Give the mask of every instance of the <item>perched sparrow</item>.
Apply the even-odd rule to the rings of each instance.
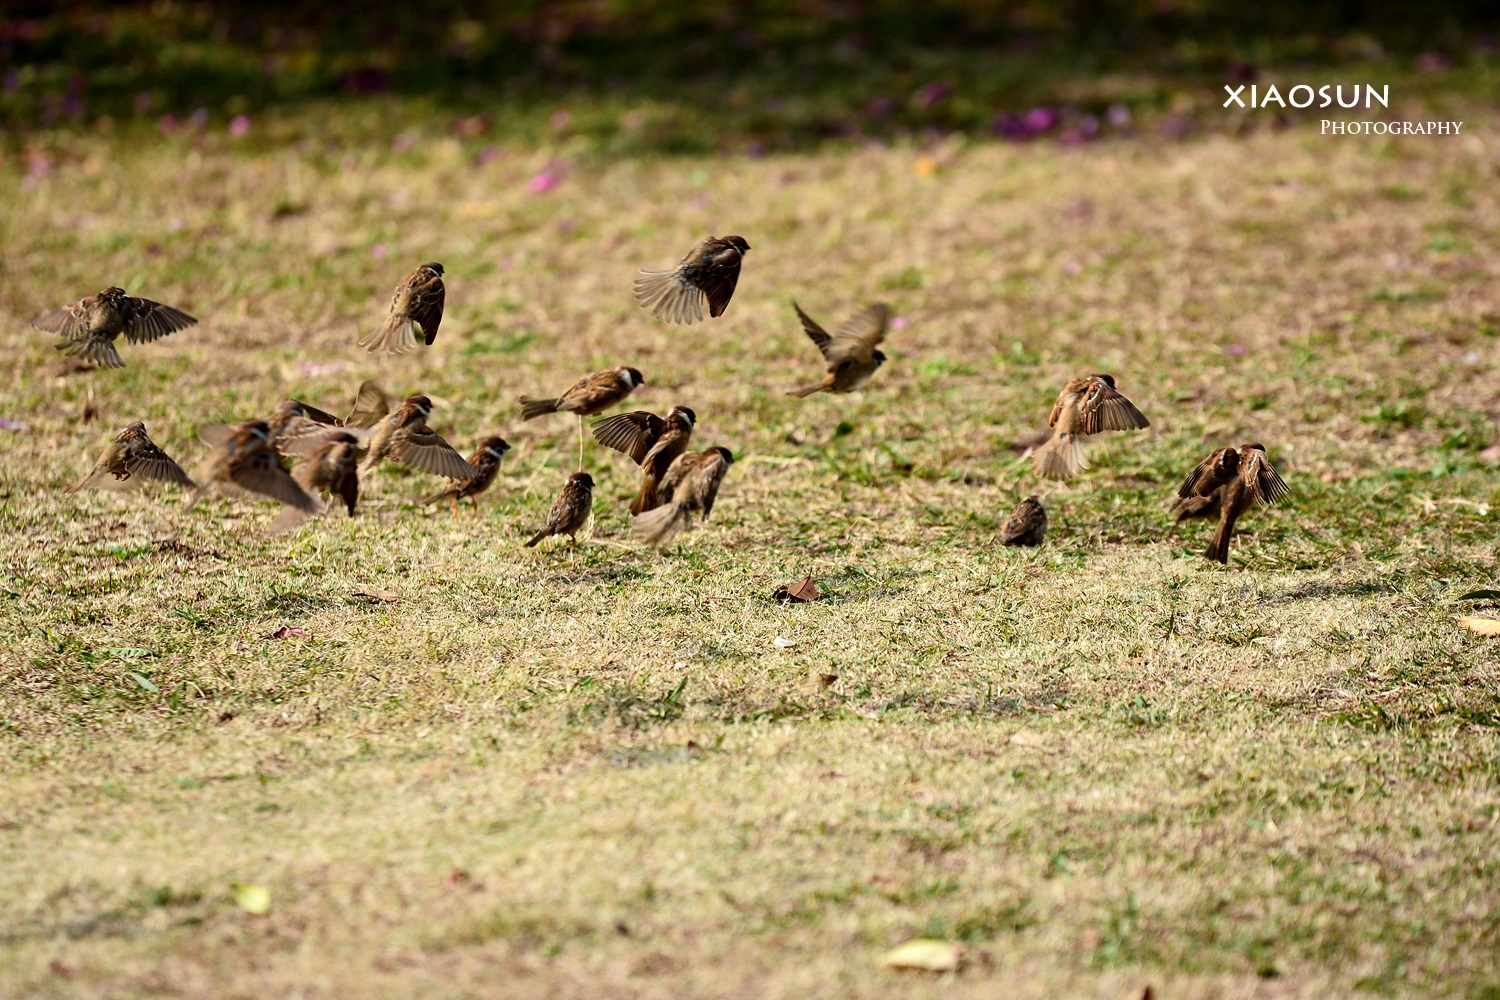
[[[444,266],[436,261],[422,264],[396,287],[390,306],[388,317],[378,330],[360,339],[359,346],[372,353],[403,354],[413,349],[416,343],[414,325],[420,327],[428,347],[434,343],[442,318],[446,290],[442,278]]]
[[[662,545],[678,528],[690,525],[692,512],[699,512],[703,521],[710,516],[721,483],[734,458],[729,449],[717,446],[698,452],[685,453],[676,459],[661,480],[658,487],[658,507],[635,518],[634,524],[637,531],[652,545]]]
[[[198,468],[199,485],[187,509],[191,510],[216,483],[224,494],[245,496],[256,494],[275,500],[304,514],[315,514],[321,509],[318,501],[306,492],[283,468],[269,440],[269,427],[264,420],[252,420],[230,429],[226,438],[216,433],[203,435],[213,447]]]
[[[637,302],[658,318],[670,323],[691,324],[702,320],[702,301],[707,299],[710,317],[718,317],[724,312],[735,290],[743,257],[750,247],[741,236],[732,235],[723,238],[706,237],[687,254],[675,269],[667,271],[642,269],[634,285]]]
[[[64,339],[56,348],[72,357],[79,357],[103,367],[120,368],[126,367],[113,343],[122,332],[131,343],[150,342],[197,323],[196,319],[178,310],[150,300],[128,296],[119,287],[109,287],[97,294],[54,310],[34,320],[32,325],[41,330],[58,334]]]
[[[1105,373],[1070,380],[1057,399],[1049,420],[1054,435],[1032,455],[1034,467],[1038,474],[1048,478],[1069,479],[1087,466],[1078,439],[1105,431],[1139,429],[1149,426],[1149,421],[1130,401],[1116,390],[1114,377]]]
[[[91,472],[83,480],[66,490],[69,494],[92,488],[124,488],[140,480],[154,480],[191,488],[195,485],[176,462],[165,453],[150,439],[143,422],[137,421],[123,429],[109,445]]]
[[[533,547],[549,536],[568,535],[573,545],[577,545],[576,535],[587,524],[592,512],[592,493],[594,485],[591,475],[584,472],[576,472],[569,477],[549,511],[544,527],[526,543],[526,547]]]
[[[801,398],[820,392],[847,393],[860,387],[887,359],[875,346],[883,340],[890,316],[889,308],[883,304],[871,304],[849,319],[834,335],[830,335],[794,302],[794,307],[808,336],[818,348],[827,362],[827,374],[821,381],[792,391],[788,395]]]
[[[620,367],[592,373],[576,383],[555,399],[545,399],[522,395],[519,399],[524,420],[530,420],[543,415],[556,412],[572,412],[578,416],[579,462],[581,466],[583,457],[582,417],[599,414],[631,394],[634,389],[646,383],[644,377],[639,370],[631,367]]]
[[[432,401],[424,395],[409,396],[396,411],[378,422],[368,433],[365,472],[369,472],[388,458],[418,470],[455,479],[469,480],[474,477],[475,471],[444,439],[426,425],[426,421],[431,412]]]
[[[1178,519],[1196,516],[1211,516],[1206,513],[1180,513],[1181,508],[1195,509],[1199,500],[1217,495],[1219,522],[1205,554],[1207,559],[1226,565],[1230,541],[1236,521],[1254,504],[1268,505],[1289,497],[1290,489],[1271,464],[1262,445],[1257,442],[1215,451],[1189,475],[1180,489],[1174,510],[1179,510]]]
[[[355,435],[345,430],[335,430],[308,449],[292,472],[293,479],[310,495],[325,492],[339,496],[343,501],[349,516],[353,517],[358,497],[358,441]]]
[[[592,423],[592,433],[601,444],[630,456],[643,470],[642,486],[629,507],[633,516],[658,507],[656,498],[657,484],[676,458],[687,450],[697,420],[694,411],[684,406],[672,406],[665,419],[646,411],[633,411]]]
[[[507,442],[499,436],[492,436],[482,441],[467,461],[475,469],[475,475],[467,480],[451,479],[444,490],[425,499],[423,505],[430,505],[445,499],[451,499],[455,517],[459,510],[459,500],[466,497],[470,499],[477,514],[478,508],[476,497],[487,490],[496,476],[504,456],[511,449]]]
[[[1021,501],[1000,530],[1000,538],[1002,543],[1008,546],[1039,546],[1043,543],[1048,523],[1046,511],[1038,498],[1034,496]]]

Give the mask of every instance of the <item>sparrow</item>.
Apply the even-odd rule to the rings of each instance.
[[[629,508],[633,516],[657,507],[657,484],[678,456],[687,450],[695,426],[696,416],[693,410],[684,406],[672,406],[665,419],[647,411],[634,411],[597,421],[591,425],[593,435],[600,444],[630,456],[643,470],[642,486]]]
[[[1039,546],[1043,543],[1048,523],[1047,514],[1039,498],[1032,496],[1021,501],[1000,530],[1000,539],[1003,544],[1009,546]]]
[[[1230,541],[1236,521],[1254,504],[1270,505],[1290,496],[1290,489],[1271,464],[1262,445],[1257,442],[1214,452],[1190,473],[1178,491],[1178,501],[1173,505],[1179,521],[1191,517],[1208,517],[1210,506],[1216,509],[1220,521],[1204,554],[1207,559],[1226,565]]]
[[[467,461],[475,471],[475,475],[468,479],[450,479],[444,490],[425,499],[422,503],[427,506],[447,498],[452,501],[454,516],[458,515],[460,498],[469,498],[477,515],[478,509],[476,497],[487,490],[495,478],[504,456],[511,448],[500,436],[491,436],[482,441]]]
[[[675,269],[663,271],[642,268],[634,284],[635,296],[639,304],[654,316],[668,323],[691,324],[702,320],[702,301],[707,299],[710,317],[718,317],[724,312],[735,290],[743,257],[751,247],[741,236],[733,235],[724,237],[706,237],[687,254]]]
[[[553,400],[522,395],[519,399],[524,420],[530,420],[549,413],[560,412],[572,412],[578,416],[579,453],[580,466],[583,459],[582,417],[597,415],[628,396],[639,386],[645,384],[645,379],[639,370],[631,367],[621,367],[593,372],[579,381]]]
[[[270,441],[270,429],[265,420],[253,420],[227,429],[227,435],[219,433],[220,428],[204,428],[203,438],[213,447],[197,469],[200,483],[187,508],[192,510],[215,483],[224,494],[246,496],[255,494],[275,500],[305,515],[315,514],[321,509],[318,501],[310,495],[284,470]]]
[[[311,497],[323,493],[335,494],[342,499],[349,517],[353,518],[358,496],[358,441],[355,434],[345,430],[334,429],[306,449],[291,473],[293,480]],[[300,524],[307,516],[296,507],[287,507],[272,523],[272,531],[285,530]]]
[[[592,494],[594,483],[591,476],[585,472],[576,472],[569,477],[549,511],[543,528],[526,543],[526,547],[534,547],[545,538],[565,534],[569,536],[573,545],[577,545],[576,535],[587,524],[592,512]]]
[[[841,394],[860,388],[885,361],[887,357],[875,347],[883,340],[890,319],[890,309],[884,304],[872,304],[853,316],[832,336],[793,302],[805,332],[818,348],[827,362],[827,374],[821,381],[792,391],[788,395],[801,398],[820,392]]]
[[[657,494],[659,507],[635,517],[634,527],[650,544],[660,546],[680,527],[685,527],[691,523],[691,514],[696,511],[704,521],[710,516],[721,483],[734,458],[728,448],[716,446],[700,452],[684,453],[675,460],[660,481]]]
[[[396,411],[383,418],[368,430],[364,471],[368,473],[388,458],[417,470],[456,479],[468,480],[474,478],[475,470],[444,439],[426,425],[426,421],[432,410],[431,400],[423,394],[407,398]]]
[[[272,446],[283,456],[296,454],[290,443],[309,436],[324,438],[330,430],[336,430],[343,427],[344,422],[332,414],[292,398],[281,403],[267,420]]]
[[[388,317],[380,328],[359,340],[359,346],[372,353],[403,354],[413,349],[416,343],[414,327],[420,327],[427,346],[433,345],[442,319],[445,297],[445,288],[442,278],[444,266],[437,262],[425,262],[411,273],[396,288],[390,304]]]
[[[160,481],[191,488],[195,485],[178,464],[151,440],[143,422],[136,421],[124,428],[109,445],[91,472],[82,480],[67,490],[69,494],[92,488],[125,488],[141,480]]]
[[[1128,430],[1149,427],[1149,421],[1129,400],[1117,391],[1113,375],[1097,374],[1082,378],[1071,379],[1060,394],[1049,417],[1049,426],[1053,428],[1053,436],[1033,454],[1034,468],[1039,475],[1055,479],[1069,479],[1088,466],[1079,444],[1079,438],[1111,430]]]
[[[113,342],[123,333],[132,344],[149,342],[198,323],[196,319],[176,309],[150,300],[129,296],[120,288],[111,286],[94,295],[56,309],[34,320],[32,324],[35,328],[60,335],[63,339],[56,348],[66,354],[107,368],[124,368],[124,364]]]
[[[282,456],[300,455],[325,440],[345,432],[352,434],[356,440],[354,456],[361,461],[367,454],[371,428],[390,413],[390,402],[385,392],[371,380],[366,380],[359,388],[350,414],[342,420],[323,411],[296,400],[289,400],[281,404],[268,422],[272,428],[273,443]]]

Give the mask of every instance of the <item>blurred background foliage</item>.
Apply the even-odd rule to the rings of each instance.
[[[381,123],[394,129],[442,115],[458,135],[494,141],[533,141],[565,133],[601,153],[800,148],[824,142],[959,132],[1083,141],[1150,123],[1172,134],[1190,131],[1220,105],[1222,81],[1247,82],[1280,72],[1307,81],[1431,84],[1439,76],[1491,97],[1489,69],[1500,41],[1500,4],[1444,4],[1203,0],[777,0],[687,4],[658,0],[520,0],[508,3],[160,2],[131,4],[8,4],[0,24],[0,118],[12,147],[37,131],[95,127],[207,128],[291,108],[348,109],[353,101],[380,108]]]

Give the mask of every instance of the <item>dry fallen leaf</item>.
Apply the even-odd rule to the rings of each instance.
[[[252,915],[263,915],[269,912],[271,905],[271,894],[269,889],[262,885],[250,883],[231,883],[230,889],[234,899],[241,909]]]
[[[796,603],[803,603],[815,601],[819,598],[820,593],[816,585],[810,576],[805,576],[802,580],[778,588],[772,595],[773,600]]]
[[[915,970],[945,973],[957,972],[963,961],[963,946],[948,942],[926,939],[917,939],[905,943],[886,953],[879,962],[883,967],[901,970]]]
[[[1492,637],[1500,635],[1500,620],[1486,618],[1458,617],[1459,623],[1468,629],[1480,635]]]
[[[368,592],[357,592],[352,595],[356,597],[385,602],[394,602],[400,600],[400,595],[393,591],[387,590],[379,590],[372,593]]]

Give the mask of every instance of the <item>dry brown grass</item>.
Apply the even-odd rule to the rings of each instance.
[[[1468,114],[1470,139],[1330,140],[1303,131],[1160,147],[939,147],[925,176],[915,150],[874,149],[765,160],[573,160],[555,192],[529,195],[524,182],[564,149],[511,154],[477,168],[454,141],[285,148],[56,138],[57,173],[38,183],[0,174],[0,343],[12,367],[0,413],[31,428],[4,434],[0,599],[0,992],[16,996],[1132,996],[1148,981],[1164,996],[1473,995],[1500,992],[1500,719],[1498,647],[1455,627],[1453,596],[1494,582],[1498,336],[1493,120]],[[339,408],[363,376],[440,400],[433,423],[461,447],[497,430],[516,447],[478,518],[411,506],[433,481],[388,469],[352,521],[331,517],[291,537],[264,537],[269,509],[220,501],[185,516],[175,494],[62,496],[112,429],[140,417],[170,452],[192,459],[196,424],[263,413],[288,394]],[[594,539],[582,548],[521,549],[572,462],[572,422],[518,423],[513,399],[617,362],[638,364],[651,382],[631,403],[696,408],[701,439],[739,453],[710,526],[657,555],[628,537],[629,468],[591,447],[599,499]],[[1065,377],[1110,370],[1154,426],[1093,448],[1090,476],[1049,496],[1054,531],[1039,553],[997,547],[994,528],[1035,484],[1013,445],[1037,431]],[[1252,514],[1227,570],[1198,559],[1206,528],[1170,528],[1160,505],[1201,452],[1249,436],[1266,441],[1297,495],[1288,508]],[[203,326],[125,353],[125,372],[67,373],[28,318],[113,280],[201,314]],[[735,231],[755,247],[726,319],[685,331],[656,325],[629,300],[633,268],[669,264],[700,234]],[[869,391],[834,401],[781,395],[818,368],[787,301],[831,321],[877,296],[907,319]],[[399,275],[428,257],[449,268],[449,314],[435,348],[388,362],[355,351]],[[966,940],[972,962],[951,982],[878,970],[882,950],[918,933]],[[810,572],[826,599],[783,609],[769,593]],[[271,914],[246,916],[228,893],[235,881],[270,887]],[[89,386],[103,426],[79,424]],[[811,673],[839,675],[825,693],[803,684]],[[266,641],[283,624],[310,635]]]

